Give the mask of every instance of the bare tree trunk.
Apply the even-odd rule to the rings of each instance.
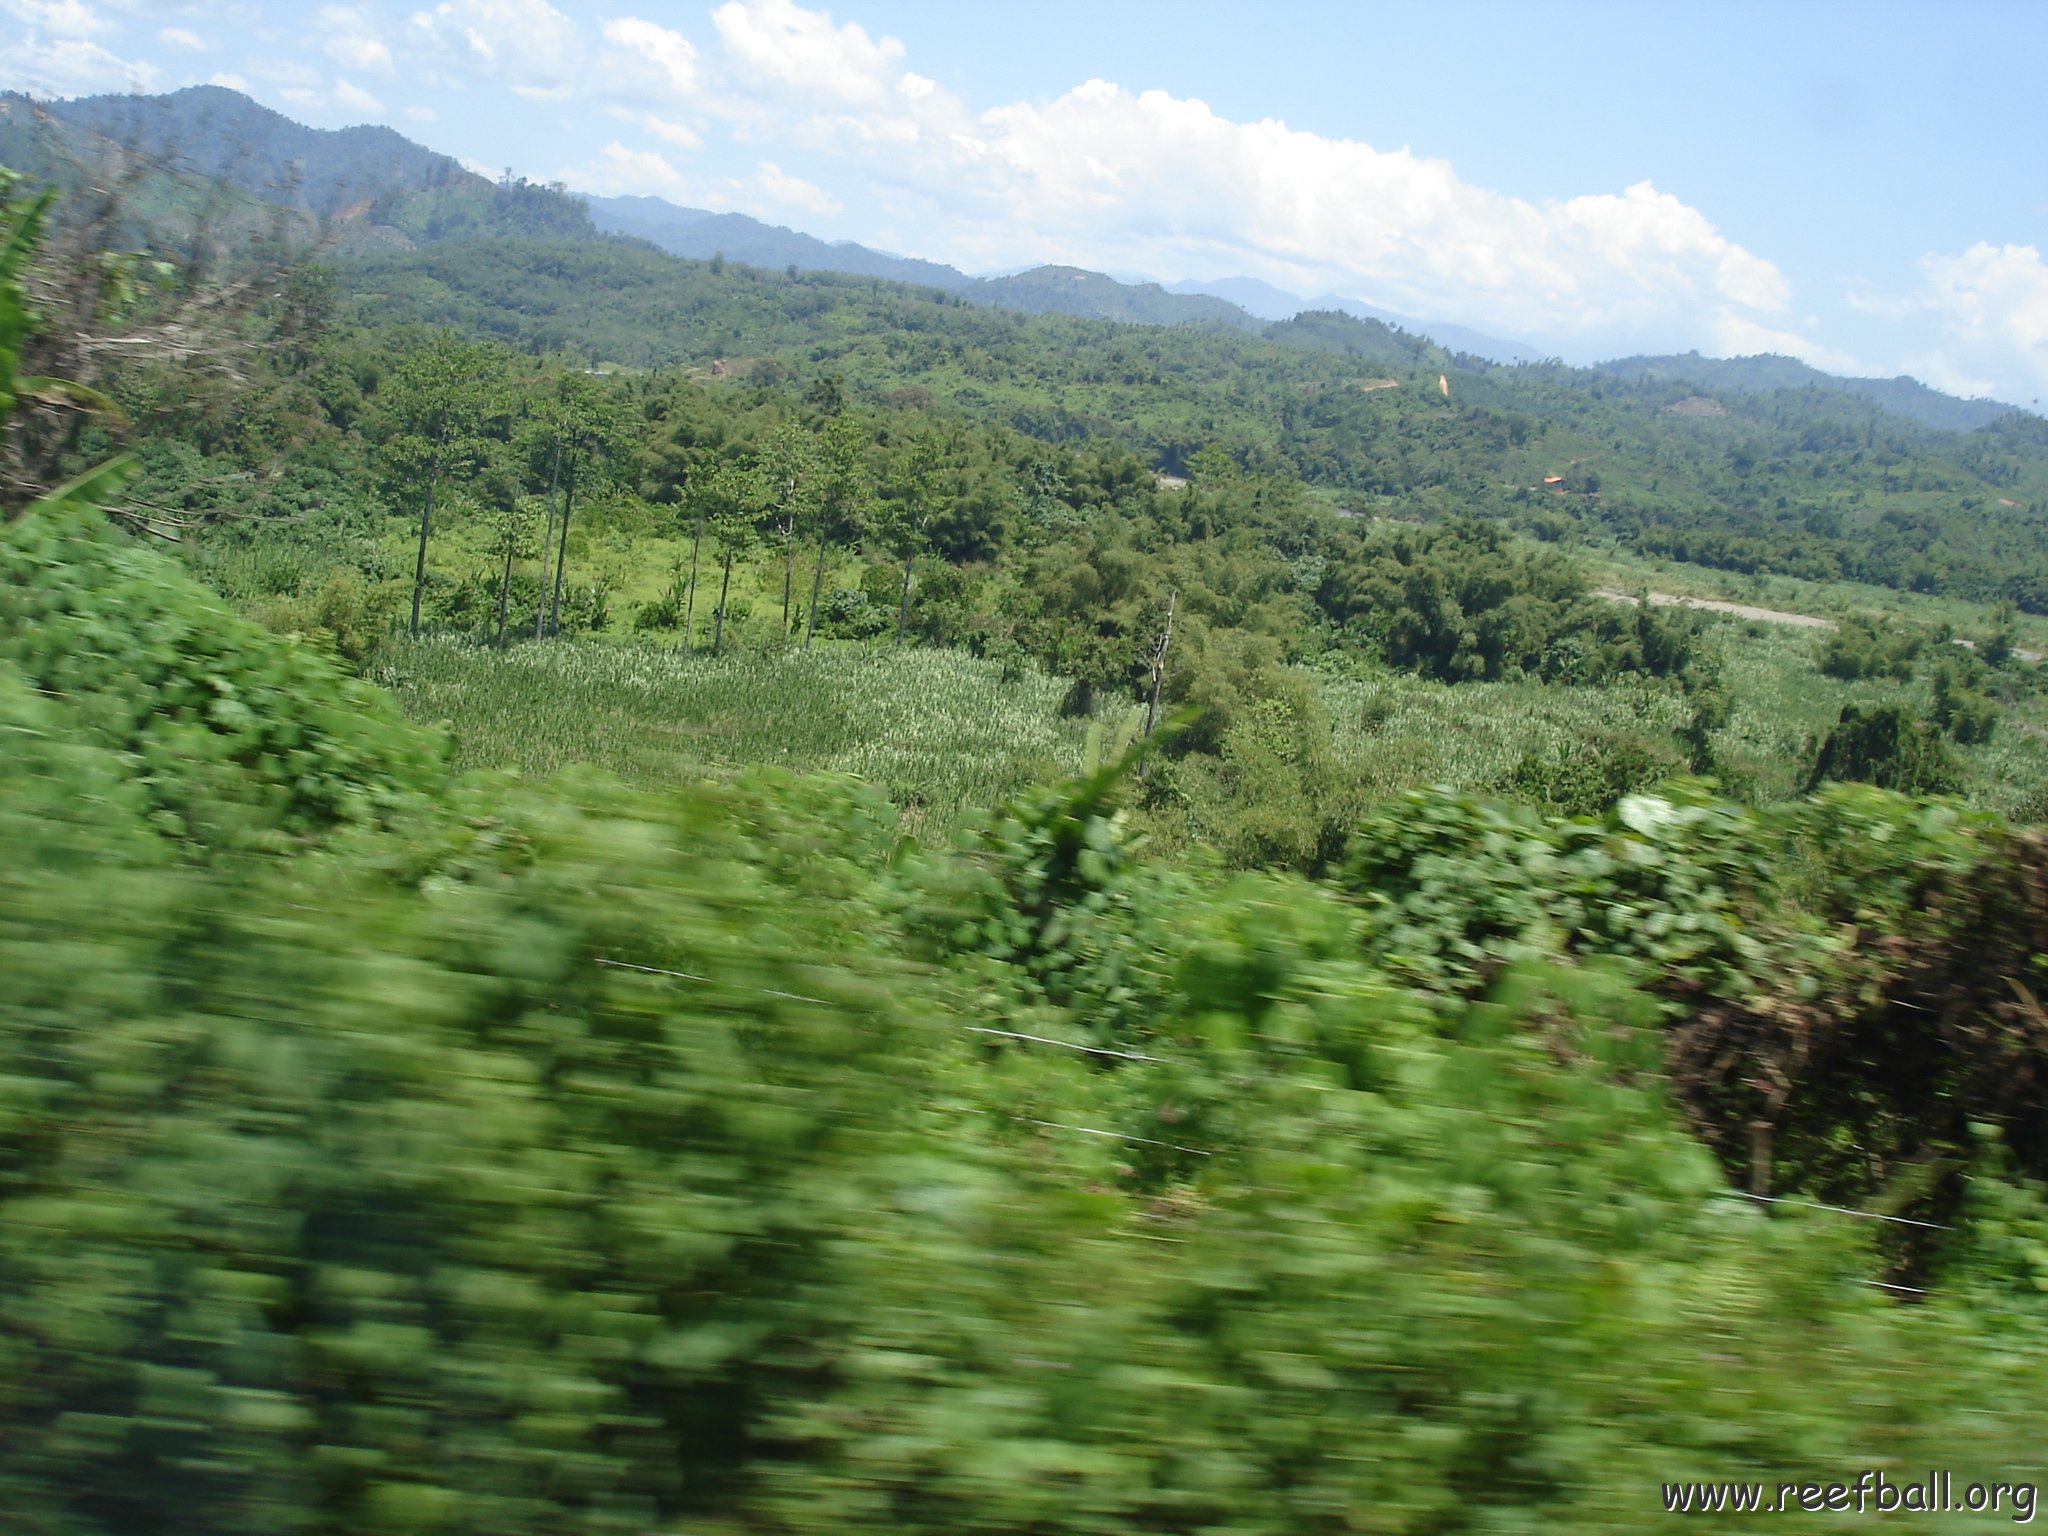
[[[811,648],[826,556],[826,538],[821,530],[818,542],[818,549],[811,587],[810,603],[807,615],[804,648],[807,652]]]
[[[561,442],[559,436],[556,443],[547,502],[547,522],[541,547],[542,567],[534,627],[534,639],[539,640],[543,635],[548,593],[550,589],[549,561],[555,528],[556,501],[560,478]]]
[[[514,557],[514,545],[508,529],[504,552],[497,620],[496,646],[501,650],[505,647],[509,602],[509,589]]]
[[[903,645],[907,619],[907,611],[912,579],[912,569],[914,556],[906,556],[904,564],[897,630],[894,644],[898,649]]]
[[[1162,636],[1155,648],[1151,666],[1152,682],[1144,732],[1146,738],[1152,734],[1155,726],[1163,679],[1165,660],[1170,644],[1178,590],[1173,590],[1170,594],[1165,626]]]
[[[700,513],[693,539],[684,628],[684,655],[689,655],[691,651],[695,592],[699,565],[699,555],[704,524],[704,516]]]
[[[415,578],[411,605],[410,634],[416,640],[420,634],[423,595],[434,493],[438,478],[438,464],[429,475],[424,497],[419,531]]]
[[[782,598],[782,629],[786,637],[790,626],[790,610],[793,580],[795,525],[793,513],[784,529],[785,553],[785,577]]]
[[[730,576],[733,560],[733,551],[729,547],[725,552],[720,596],[715,616],[714,641],[713,656],[717,657],[720,653],[723,626],[725,619]]]
[[[563,485],[562,512],[559,526],[552,599],[550,608],[549,629],[551,634],[559,634],[559,614],[565,576],[566,554],[566,540],[569,529],[575,478],[572,465],[571,474]]]

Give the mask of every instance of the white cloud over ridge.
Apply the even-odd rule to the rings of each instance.
[[[843,211],[838,199],[814,183],[788,173],[772,161],[761,161],[753,184],[770,202],[786,205],[820,216],[831,216]]]
[[[2048,266],[2036,245],[1978,243],[1958,255],[1930,255],[1920,262],[1926,286],[1903,306],[1933,318],[1939,338],[1930,349],[1908,361],[1916,373],[1940,388],[1964,395],[1989,395],[2022,403],[2048,398]],[[1897,309],[1899,305],[1872,305],[1865,306]]]
[[[1703,213],[1646,181],[1619,191],[1537,203],[1464,182],[1447,161],[1293,129],[1281,120],[1232,121],[1199,100],[1092,79],[1048,101],[1019,101],[976,113],[936,82],[906,68],[904,45],[790,0],[728,0],[712,14],[720,45],[701,59],[702,110],[726,121],[736,142],[806,155],[805,177],[836,204],[885,209],[918,222],[930,244],[920,253],[983,268],[1059,260],[1175,278],[1241,271],[1301,292],[1360,292],[1376,303],[1587,348],[1696,336],[1700,317],[1723,311],[1752,324],[1787,307],[1790,286],[1776,265],[1723,236]],[[824,202],[777,199],[824,217]]]

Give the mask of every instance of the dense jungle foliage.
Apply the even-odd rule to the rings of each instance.
[[[1255,444],[1276,374],[1249,365],[1233,407],[1168,460],[1133,418],[1099,434],[1029,429],[959,398],[820,364],[610,371],[473,330],[396,324],[347,263],[235,289],[115,258],[81,282],[47,196],[9,185],[0,287],[0,1286],[0,1532],[461,1533],[1635,1531],[1671,1523],[1659,1486],[1681,1479],[2040,1478],[2039,1373],[2048,1353],[2048,1104],[2043,1091],[2048,779],[2025,612],[1895,606],[1803,630],[1619,599],[1556,511],[1605,487],[1511,498],[1416,485],[1363,507]],[[848,346],[921,345],[916,295],[738,271],[687,271],[739,294],[865,294]],[[1515,421],[1458,399],[1407,387],[1351,393],[1414,414],[1413,467]],[[1072,367],[1095,345],[1222,347],[1216,338],[972,312]],[[112,315],[163,349],[85,378],[75,332]],[[468,225],[479,279],[515,251]]]

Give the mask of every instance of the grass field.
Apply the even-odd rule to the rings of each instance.
[[[1034,672],[1007,679],[999,666],[951,651],[850,649],[687,657],[668,647],[569,640],[517,646],[503,653],[463,642],[431,639],[403,648],[387,680],[414,719],[447,722],[455,738],[458,766],[547,774],[574,763],[594,763],[633,783],[653,785],[726,774],[752,764],[854,774],[873,782],[905,810],[906,825],[919,836],[942,836],[968,812],[995,804],[1032,782],[1071,774],[1080,768],[1086,723],[1059,716],[1065,683]]]

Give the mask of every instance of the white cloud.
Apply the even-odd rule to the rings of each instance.
[[[392,50],[361,12],[350,6],[330,5],[319,10],[315,20],[323,35],[321,46],[329,57],[345,67],[387,77],[395,70]]]
[[[13,16],[37,33],[48,34],[59,39],[83,39],[104,35],[112,30],[112,24],[80,0],[0,0],[0,11]]]
[[[165,27],[159,33],[160,40],[168,46],[186,51],[206,51],[212,46],[197,34],[187,29],[178,27]]]
[[[631,77],[634,82],[661,95],[687,96],[697,88],[699,71],[696,48],[682,34],[640,18],[624,17],[605,22],[601,35],[615,50],[606,57],[615,80],[621,72]]]
[[[1725,307],[1713,316],[1710,352],[1715,356],[1736,357],[1772,354],[1792,357],[1824,371],[1849,376],[1870,376],[1875,370],[1855,357],[1825,345],[1797,331],[1770,327]]]
[[[875,105],[886,101],[894,85],[904,46],[894,38],[872,39],[857,22],[835,27],[829,13],[805,9],[789,0],[728,0],[712,16],[728,55],[740,68],[740,86],[772,85],[808,98],[846,105]]]
[[[216,72],[209,77],[207,83],[246,94],[249,90],[249,82],[242,75],[231,72]]]
[[[1776,266],[1724,237],[1704,214],[1651,184],[1539,204],[1464,182],[1448,162],[1292,129],[1282,121],[1234,122],[1198,101],[1093,79],[1048,102],[1016,102],[974,116],[926,78],[896,69],[898,53],[781,0],[732,1],[715,15],[739,62],[833,102],[829,111],[786,111],[760,142],[782,135],[805,148],[837,154],[871,179],[868,201],[907,196],[927,203],[927,227],[950,239],[953,253],[989,265],[1063,259],[1174,277],[1237,269],[1303,292],[1364,289],[1376,302],[1415,313],[1454,313],[1473,322],[1593,346],[1646,334],[1674,341],[1715,310],[1777,312],[1789,302],[1789,286]]]
[[[1937,340],[1924,351],[1908,359],[1908,367],[1926,381],[1956,394],[1993,396],[2017,402],[2031,402],[2048,395],[2048,269],[2037,246],[1980,242],[1959,255],[1929,255],[1920,262],[1926,285],[1903,306],[1934,325]],[[1897,308],[1879,301],[1862,300],[1861,307],[1871,309]]]
[[[762,161],[759,166],[752,187],[772,203],[790,206],[820,216],[831,216],[843,211],[843,206],[839,200],[815,184],[784,171],[772,161]]]
[[[426,124],[438,121],[438,113],[430,106],[414,104],[406,106],[403,110],[403,115],[410,121]]]
[[[384,111],[383,103],[376,96],[344,79],[336,79],[331,94],[336,105],[348,111],[373,116],[381,116]]]
[[[116,92],[149,91],[155,89],[161,72],[149,62],[124,60],[90,40],[75,37],[56,39],[46,43],[32,40],[16,48],[6,66],[5,75],[11,84],[33,96],[57,97]]]
[[[543,0],[444,0],[432,9],[415,12],[408,20],[409,37],[467,73],[508,85],[553,89],[572,82],[583,54],[580,35],[568,17]]]
[[[607,114],[621,121],[636,125],[655,138],[670,146],[693,152],[703,148],[702,136],[689,125],[666,118],[655,112],[640,112],[615,102],[606,107]]]
[[[671,121],[651,112],[644,115],[642,122],[646,130],[655,137],[675,147],[693,151],[702,148],[702,137],[687,124]]]
[[[564,174],[562,179],[573,186],[602,195],[631,194],[654,194],[682,203],[690,197],[689,183],[672,163],[657,151],[632,149],[615,139],[606,145],[596,163]]]

